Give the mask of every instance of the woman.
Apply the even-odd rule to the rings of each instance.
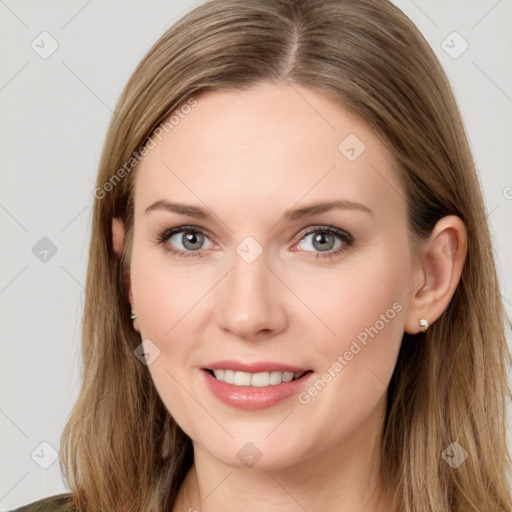
[[[405,15],[390,3],[376,0],[248,0],[214,0],[188,13],[155,44],[132,75],[120,99],[107,134],[97,180],[83,329],[83,386],[61,440],[62,468],[71,493],[40,501],[18,510],[137,511],[300,510],[505,512],[512,510],[504,406],[510,396],[505,373],[510,360],[504,332],[505,313],[501,300],[482,196],[464,129],[448,81],[429,45]]]

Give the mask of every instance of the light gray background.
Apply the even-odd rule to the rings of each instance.
[[[202,1],[68,0],[52,1],[0,0],[0,161],[1,177],[0,200],[0,328],[0,511],[9,510],[40,498],[69,490],[62,483],[58,460],[45,469],[39,466],[52,461],[52,449],[45,442],[58,451],[60,435],[79,389],[80,331],[94,182],[104,135],[115,104],[132,70],[158,37],[183,14]],[[429,40],[448,73],[462,111],[482,181],[507,309],[512,317],[512,31],[512,0],[395,0]],[[58,43],[58,49],[45,60],[31,48],[32,41],[42,46],[39,35],[46,30]],[[43,263],[31,250],[42,237],[50,238],[58,252]],[[470,46],[457,58],[452,58],[463,49],[464,41],[451,33],[456,30]]]

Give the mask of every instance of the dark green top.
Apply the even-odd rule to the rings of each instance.
[[[68,499],[71,494],[69,493],[65,493],[45,498],[21,507],[14,510],[11,512],[62,512],[72,510],[64,506],[68,503]]]

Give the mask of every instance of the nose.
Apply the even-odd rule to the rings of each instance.
[[[218,290],[221,295],[217,301],[217,311],[218,325],[222,330],[227,331],[240,338],[252,340],[271,337],[285,330],[288,324],[288,320],[285,304],[285,291],[282,283],[270,269],[264,253],[251,263],[247,262],[242,258],[235,254],[233,267],[224,280],[223,286]]]

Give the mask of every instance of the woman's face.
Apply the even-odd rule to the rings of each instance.
[[[405,193],[399,183],[391,154],[365,125],[320,94],[304,87],[264,84],[245,92],[208,91],[196,96],[197,104],[167,133],[162,134],[136,171],[134,232],[130,276],[133,305],[154,383],[167,409],[200,449],[231,466],[284,467],[331,452],[358,455],[378,433],[384,418],[387,390],[400,346],[413,279],[412,257],[407,234]]]

